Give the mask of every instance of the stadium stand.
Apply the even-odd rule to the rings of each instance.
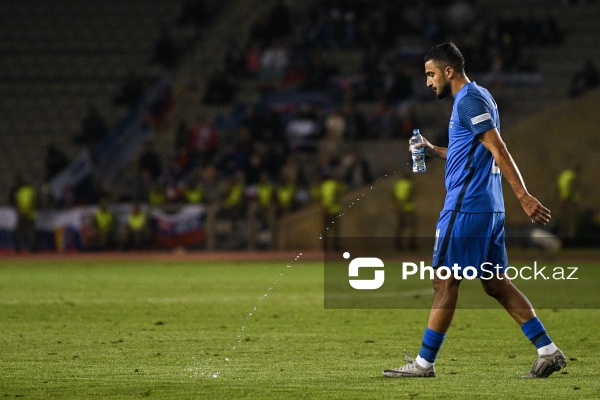
[[[298,207],[310,203],[311,186],[319,173],[322,179],[351,161],[349,155],[361,154],[375,178],[393,174],[409,162],[404,140],[415,126],[443,144],[449,104],[435,101],[424,85],[421,56],[434,41],[453,40],[466,52],[468,76],[491,89],[502,110],[502,129],[509,134],[517,122],[568,98],[572,77],[587,60],[600,66],[600,60],[593,51],[600,36],[600,26],[586,22],[600,17],[598,3],[536,0],[519,4],[517,10],[509,0],[425,1],[416,6],[403,2],[351,0],[302,2],[229,0],[213,1],[153,2],[152,7],[140,0],[79,3],[72,0],[61,0],[52,3],[10,0],[0,3],[0,12],[12,17],[0,30],[0,105],[8,116],[0,122],[0,144],[4,150],[0,165],[6,171],[26,171],[42,183],[46,147],[52,144],[72,159],[82,147],[72,140],[80,133],[83,115],[90,106],[95,106],[111,131],[129,113],[132,99],[115,103],[115,98],[150,85],[166,72],[172,72],[174,106],[169,115],[153,128],[152,139],[162,158],[163,172],[156,181],[165,193],[167,202],[183,203],[188,180],[203,175],[207,167],[216,167],[220,187],[242,167],[255,184],[261,169],[267,169],[272,183],[277,184],[285,165],[294,170]],[[131,181],[144,174],[133,161],[109,193],[115,200],[127,199]],[[208,153],[198,140],[208,133],[214,136],[215,147]],[[0,185],[7,193],[14,176],[8,174],[0,176]],[[247,160],[259,158],[258,167]]]

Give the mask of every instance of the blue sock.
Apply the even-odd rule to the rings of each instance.
[[[434,331],[428,328],[426,328],[423,339],[422,346],[419,352],[419,356],[428,361],[434,364],[438,352],[445,338],[446,334]]]
[[[552,343],[552,341],[549,336],[546,332],[544,327],[540,320],[536,316],[521,325],[521,328],[526,337],[534,344],[537,349],[548,345]]]

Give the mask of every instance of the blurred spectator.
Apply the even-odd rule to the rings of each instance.
[[[414,104],[405,104],[400,108],[399,115],[399,125],[398,138],[408,138],[412,136],[413,130],[419,128],[419,123],[417,119],[416,112],[416,108]]]
[[[370,117],[371,123],[371,137],[384,138],[393,138],[399,136],[399,120],[393,108],[384,99],[378,103],[377,107]]]
[[[259,42],[253,42],[245,56],[245,71],[247,76],[251,78],[257,77],[261,69],[262,51]]]
[[[447,20],[452,33],[465,34],[472,27],[472,23],[475,17],[475,12],[467,0],[453,0],[446,11]]]
[[[121,105],[131,107],[141,100],[141,98],[144,92],[144,86],[143,81],[139,75],[133,69],[129,69],[125,78],[120,88],[119,92],[112,101],[116,105]]]
[[[413,89],[411,76],[408,69],[401,69],[399,68],[394,71],[390,71],[389,82],[385,82],[385,91],[387,100],[391,103],[397,103],[409,99],[413,94]]]
[[[144,145],[144,147],[138,159],[138,166],[139,170],[145,170],[149,171],[151,179],[155,180],[161,176],[162,172],[162,163],[161,158],[159,154],[155,149],[153,141],[148,140]]]
[[[87,114],[82,121],[82,127],[81,134],[75,137],[74,142],[77,144],[82,144],[88,146],[92,146],[96,144],[106,135],[107,131],[105,120],[98,112],[97,108],[94,106],[89,106]]]
[[[181,120],[175,132],[175,150],[177,151],[183,146],[187,146],[191,131],[187,121]]]
[[[124,201],[134,201],[143,202],[147,201],[149,194],[150,189],[152,188],[154,184],[150,170],[146,169],[141,169],[136,172],[134,176],[129,179],[126,185],[127,193],[124,197],[119,200]]]
[[[289,51],[280,41],[274,41],[272,45],[267,47],[262,53],[261,58],[261,67],[259,75],[261,79],[272,80],[280,80],[283,76],[283,74],[288,66],[289,62]]]
[[[215,127],[212,120],[207,115],[200,115],[197,120],[196,124],[190,133],[188,140],[188,145],[191,154],[193,166],[201,165],[205,165],[213,161],[218,149],[218,132]]]
[[[204,202],[208,204],[216,204],[220,201],[221,191],[218,169],[211,163],[202,169],[202,184],[204,195]]]
[[[230,43],[225,55],[224,62],[224,72],[227,76],[234,77],[242,77],[244,70],[244,55],[242,51],[236,43]]]
[[[339,109],[335,108],[325,119],[325,134],[320,144],[319,149],[320,152],[333,155],[338,152],[346,129],[346,121],[341,113]]]
[[[227,179],[225,187],[223,188],[222,197],[222,206],[218,215],[224,218],[228,218],[232,220],[239,220],[245,216],[246,206],[244,194],[245,182],[244,172],[242,170],[238,170],[235,174]]]
[[[344,116],[346,120],[346,130],[344,136],[349,139],[360,140],[368,138],[368,131],[366,119],[364,115],[356,107],[353,102],[347,102],[344,107]]]
[[[174,68],[178,63],[180,55],[173,37],[168,29],[163,28],[155,45],[154,53],[152,61],[157,63],[169,69]]]
[[[148,193],[148,203],[153,207],[159,207],[166,203],[166,195],[164,186],[157,182],[153,183]]]
[[[68,159],[65,153],[59,150],[55,145],[51,144],[47,146],[45,161],[45,165],[46,171],[45,180],[49,181],[55,176],[63,170],[68,164]]]
[[[358,187],[369,184],[373,182],[370,166],[368,162],[361,153],[356,152],[344,158],[342,165],[345,170],[345,182],[348,187],[352,189],[358,188]]]
[[[337,250],[341,249],[339,240],[341,219],[336,217],[342,212],[341,199],[342,195],[347,189],[340,176],[339,170],[335,170],[330,177],[323,180],[321,184],[321,203],[323,219],[323,244],[324,250],[328,250],[332,249]]]
[[[598,70],[594,64],[592,60],[588,59],[580,70],[576,71],[573,76],[571,82],[571,84],[568,95],[572,97],[575,97],[583,93],[588,90],[592,89],[596,87],[600,84],[600,75]]]
[[[231,82],[228,76],[224,72],[217,69],[212,74],[208,80],[207,87],[202,100],[206,104],[228,104],[233,100],[238,90],[238,86]]]
[[[269,15],[270,35],[273,38],[279,38],[287,36],[290,32],[292,26],[291,21],[289,8],[283,0],[277,0],[276,4],[273,7],[270,11]]]
[[[139,203],[135,202],[131,211],[127,216],[127,220],[121,235],[121,247],[127,249],[134,249],[139,250],[147,248],[150,242],[152,235],[149,218],[147,214],[142,209]]]
[[[290,120],[286,128],[286,134],[290,147],[294,151],[316,151],[317,147],[317,139],[321,137],[322,133],[322,128],[316,112],[315,108],[307,105],[302,105],[299,113]]]
[[[35,226],[37,203],[37,193],[30,181],[28,176],[24,175],[17,176],[15,184],[11,191],[9,202],[15,209],[17,216],[17,226],[15,232],[15,251],[20,252],[24,249],[31,251],[37,251],[37,246],[35,232]]]
[[[328,64],[324,62],[321,56],[315,56],[308,62],[306,73],[306,79],[303,85],[305,89],[317,89],[322,90],[328,87],[331,77],[338,71],[337,67]]]
[[[296,184],[292,177],[287,174],[282,174],[278,185],[276,190],[277,208],[279,215],[287,214],[293,210],[295,206]]]
[[[108,202],[106,198],[103,198],[100,203],[98,208],[94,214],[92,222],[92,227],[93,229],[91,239],[91,248],[100,250],[104,250],[112,247],[114,243],[116,228],[116,223],[114,215],[108,208]]]

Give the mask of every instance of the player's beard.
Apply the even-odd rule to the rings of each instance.
[[[444,82],[443,86],[442,86],[438,89],[440,90],[436,92],[437,96],[437,99],[443,99],[447,97],[451,92],[450,84],[448,82]]]

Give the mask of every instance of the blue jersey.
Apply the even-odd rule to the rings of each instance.
[[[494,128],[500,129],[499,115],[496,103],[489,92],[473,82],[464,85],[454,97],[454,103],[449,126],[449,143],[447,155],[445,182],[447,192],[443,210],[477,213],[488,212],[504,212],[504,205],[501,181],[501,173],[491,153],[480,143],[478,135]]]

